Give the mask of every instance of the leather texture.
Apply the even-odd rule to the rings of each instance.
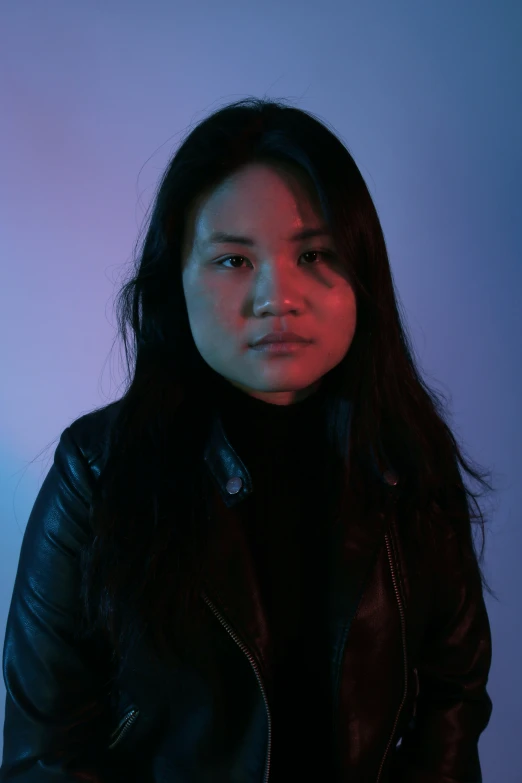
[[[79,418],[62,432],[51,467],[38,494],[25,531],[5,634],[3,672],[7,691],[1,781],[24,783],[64,783],[68,781],[164,783],[267,783],[270,779],[271,722],[265,684],[270,675],[271,637],[262,610],[248,548],[233,510],[253,491],[248,469],[233,449],[216,414],[205,447],[205,464],[214,488],[212,511],[228,531],[219,552],[220,568],[210,575],[201,597],[208,609],[204,643],[205,665],[198,668],[183,660],[167,669],[152,665],[145,640],[137,644],[119,681],[108,687],[109,667],[101,648],[75,642],[73,619],[78,600],[80,579],[78,552],[90,538],[89,507],[94,483],[101,470],[104,435],[118,402]],[[374,510],[339,527],[330,549],[331,590],[328,599],[329,680],[334,707],[333,722],[337,738],[336,783],[482,783],[477,741],[489,722],[493,705],[486,689],[491,660],[491,634],[478,568],[473,558],[463,559],[450,525],[439,527],[439,553],[436,560],[430,547],[412,547],[401,515],[400,478],[392,468],[381,473],[376,467]]]

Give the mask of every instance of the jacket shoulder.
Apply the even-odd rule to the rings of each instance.
[[[64,431],[69,433],[72,439],[86,461],[90,469],[97,473],[100,467],[100,462],[112,424],[121,408],[122,401],[119,400],[87,413],[77,418]]]

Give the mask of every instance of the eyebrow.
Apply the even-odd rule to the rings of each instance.
[[[210,235],[207,244],[216,244],[227,243],[242,244],[248,246],[255,246],[255,241],[248,237],[225,233],[227,232],[216,231]],[[289,237],[288,241],[295,242],[317,237],[331,237],[331,233],[325,228],[309,228],[298,232]]]

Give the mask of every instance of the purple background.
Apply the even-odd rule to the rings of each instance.
[[[513,1],[359,2],[324,0],[319,3],[292,0],[176,2],[5,0],[0,4],[0,260],[1,395],[0,420],[0,638],[2,642],[24,527],[62,430],[77,417],[120,396],[121,365],[118,345],[111,354],[115,320],[111,305],[160,174],[185,130],[221,105],[251,95],[287,98],[331,124],[353,154],[367,182],[381,218],[395,278],[421,364],[429,382],[450,393],[454,429],[474,460],[491,469],[499,492],[485,508],[493,517],[487,534],[486,574],[501,602],[487,601],[493,633],[493,662],[489,684],[494,714],[479,743],[485,783],[522,783],[522,538],[519,512],[521,505],[522,299],[522,3]],[[2,725],[5,690],[0,683]]]

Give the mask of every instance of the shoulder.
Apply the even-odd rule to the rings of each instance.
[[[90,469],[96,473],[100,468],[111,427],[121,407],[122,401],[118,400],[81,416],[74,420],[64,431],[61,436],[62,445],[69,450],[78,450]]]

